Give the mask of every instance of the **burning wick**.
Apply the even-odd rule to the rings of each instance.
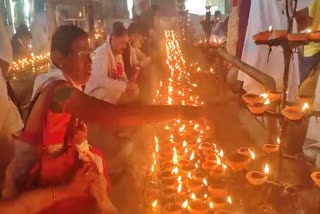
[[[273,27],[271,26],[269,26],[269,32],[272,32],[273,31]]]
[[[157,207],[158,201],[156,200],[152,203],[152,207],[155,208]]]
[[[264,172],[267,176],[269,174],[270,170],[268,164],[266,164],[264,168]]]
[[[219,155],[222,159],[224,155],[224,154],[223,150],[221,149],[219,153]]]
[[[181,207],[184,209],[186,209],[188,206],[188,200],[187,200],[185,201],[184,201]]]
[[[302,111],[307,111],[305,110],[309,109],[309,104],[308,103],[304,103],[303,108],[302,106]]]
[[[227,201],[229,204],[232,204],[232,200],[230,196],[228,196]]]

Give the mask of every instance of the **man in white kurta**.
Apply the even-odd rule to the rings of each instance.
[[[5,27],[4,24],[1,13],[0,14],[0,75],[0,135],[0,182],[1,184],[5,171],[6,167],[8,163],[12,157],[13,147],[12,139],[12,135],[16,133],[23,128],[23,124],[20,115],[17,108],[8,95],[7,86],[4,76],[7,72],[7,67],[12,61],[12,49],[10,41],[10,36]]]
[[[273,26],[273,30],[286,30],[288,25],[284,9],[285,0],[252,0],[251,5],[249,19],[246,33],[246,37],[243,49],[242,60],[243,61],[255,67],[259,70],[269,75],[275,79],[277,90],[282,92],[283,88],[284,60],[283,51],[281,47],[273,47],[268,62],[268,47],[264,45],[256,45],[252,38],[257,33],[268,30],[269,26]],[[299,82],[298,57],[295,53],[290,64],[290,69],[288,91],[288,100],[294,100],[298,90]],[[241,71],[239,73],[238,79],[244,81],[244,89],[249,93],[264,93],[265,91],[264,87],[256,81]],[[298,0],[298,11],[306,7],[310,4],[310,0]],[[296,29],[296,25],[295,23],[294,29]]]
[[[115,104],[119,103],[121,98],[127,91],[131,91],[137,90],[137,86],[133,83],[128,80],[126,75],[124,71],[114,78],[112,74],[114,70],[117,70],[117,66],[121,65],[124,69],[122,54],[114,55],[110,46],[109,40],[108,38],[106,43],[96,49],[95,53],[95,57],[93,61],[92,68],[92,74],[87,84],[86,85],[85,92],[90,95],[110,103]]]

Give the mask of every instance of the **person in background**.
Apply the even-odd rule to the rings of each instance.
[[[37,4],[35,4],[35,15],[32,23],[31,24],[30,29],[32,36],[32,42],[31,40],[32,48],[32,52],[35,53],[41,53],[48,52],[50,47],[47,22],[47,17],[44,11],[44,2]]]
[[[85,163],[90,163],[98,173],[99,186],[92,191],[92,195],[80,197],[74,196],[56,202],[46,209],[56,213],[91,213],[98,209],[107,213],[115,213],[114,208],[108,199],[106,190],[110,188],[107,169],[103,156],[100,152],[88,144],[85,123],[98,125],[106,130],[114,128],[129,127],[154,122],[158,122],[175,118],[180,116],[185,119],[191,119],[202,115],[203,108],[191,106],[155,106],[141,105],[137,106],[127,105],[113,105],[85,94],[82,89],[91,76],[92,54],[89,44],[89,35],[81,29],[75,26],[70,25],[59,27],[52,37],[51,52],[50,57],[56,68],[38,76],[35,83],[32,107],[26,124],[20,135],[15,138],[15,154],[8,167],[6,174],[5,187],[2,192],[5,198],[11,198],[24,191],[33,183],[33,188],[57,185],[67,182],[76,171]]]
[[[213,23],[214,23],[212,28],[211,35],[215,35],[219,37],[221,37],[225,36],[225,26],[223,20],[222,21],[221,11],[215,11],[213,18]]]
[[[13,56],[14,60],[30,56],[31,53],[30,50],[29,46],[31,42],[32,36],[32,35],[27,26],[23,24],[20,24],[17,29],[11,41],[12,46],[13,50]]]
[[[5,170],[9,162],[13,155],[13,149],[12,136],[22,129],[23,123],[17,107],[15,104],[10,96],[9,91],[11,88],[8,81],[6,81],[6,77],[9,70],[10,64],[12,61],[12,47],[10,41],[10,36],[4,25],[2,14],[0,12],[0,76],[0,133],[0,189],[4,179]]]
[[[138,93],[138,86],[136,82],[136,77],[135,75],[128,79],[125,70],[122,54],[126,48],[129,38],[127,30],[121,22],[115,22],[113,26],[113,31],[110,38],[107,38],[105,44],[99,47],[95,51],[95,56],[92,67],[92,75],[86,85],[85,90],[86,93],[92,96],[110,103],[115,104],[129,102],[137,97]]]

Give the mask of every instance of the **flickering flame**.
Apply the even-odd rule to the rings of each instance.
[[[195,156],[195,154],[193,150],[190,155],[190,159],[189,157],[190,161],[194,160]]]
[[[191,193],[191,197],[190,195],[191,199],[195,200],[196,198],[196,197],[195,193]]]
[[[264,103],[264,105],[269,105],[270,104],[270,100],[268,99],[266,99]]]
[[[152,203],[152,207],[155,208],[157,207],[158,201],[156,200]]]
[[[277,139],[277,143],[279,146],[281,142],[279,136]]]
[[[222,166],[224,170],[227,169],[227,165],[223,164],[222,165]]]
[[[268,164],[266,164],[264,168],[264,173],[268,175],[270,171]]]
[[[196,130],[199,128],[199,124],[195,124],[194,127],[195,131]]]
[[[187,146],[187,143],[184,139],[182,146],[185,147]]]
[[[197,71],[200,72],[201,70],[200,66],[199,68],[198,66]]]
[[[272,32],[273,31],[273,27],[271,26],[269,26],[269,31]]]
[[[212,209],[214,208],[214,203],[212,202],[209,203],[209,208]]]
[[[312,29],[307,29],[306,31],[307,33],[311,33],[312,31]]]
[[[192,177],[190,170],[187,174],[188,179],[190,179],[191,181]]]
[[[230,196],[228,196],[227,201],[229,204],[232,204],[232,200]]]
[[[219,153],[219,155],[222,159],[224,155],[224,154],[223,150],[221,149]]]
[[[165,127],[165,130],[169,130],[170,129],[168,125]]]
[[[187,200],[185,201],[184,201],[181,207],[184,209],[186,209],[188,206],[188,200]]]
[[[216,157],[217,165],[221,165],[221,160],[217,155]]]
[[[251,149],[248,149],[249,152],[252,160],[255,160],[255,154],[252,150],[251,152]]]
[[[175,167],[171,172],[171,174],[178,174],[179,172],[179,171],[178,167]]]
[[[172,105],[173,104],[173,100],[169,95],[167,102],[167,104]]]
[[[266,93],[262,93],[264,94],[260,94],[260,98],[261,97],[265,99],[267,99],[269,95]]]
[[[208,198],[208,195],[206,194],[204,194],[204,198]]]
[[[179,128],[179,132],[183,132],[185,128],[185,124],[183,124],[183,126]]]
[[[308,103],[304,103],[303,108],[302,106],[302,111],[307,111],[305,110],[309,109],[309,104]]]
[[[197,140],[197,143],[201,143],[201,139],[200,136]]]
[[[185,155],[186,154],[189,152],[188,148],[185,148],[184,151]]]
[[[203,182],[203,183],[206,187],[208,185],[207,181],[204,177]]]
[[[155,167],[153,164],[151,167],[151,172],[154,173]]]
[[[179,194],[182,190],[182,183],[180,183],[178,187],[177,191]]]

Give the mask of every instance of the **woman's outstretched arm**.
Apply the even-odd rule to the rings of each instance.
[[[89,96],[78,90],[66,84],[57,87],[55,91],[52,106],[52,110],[58,112],[67,112],[88,123],[96,123],[104,126],[121,127],[139,125],[154,122],[164,121],[180,117],[186,119],[192,119],[200,117],[203,113],[203,107],[187,106],[167,106],[145,105],[113,105]]]

